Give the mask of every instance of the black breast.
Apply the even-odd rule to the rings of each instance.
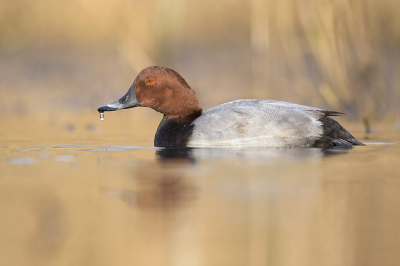
[[[169,118],[165,116],[160,123],[155,136],[154,142],[154,146],[159,147],[186,147],[189,140],[192,134],[194,127],[192,123],[195,119],[201,115],[201,112],[200,112],[184,118]]]

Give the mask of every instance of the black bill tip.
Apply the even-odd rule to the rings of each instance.
[[[105,105],[107,106],[102,106],[98,108],[98,112],[112,111],[119,110],[116,108],[112,107]]]

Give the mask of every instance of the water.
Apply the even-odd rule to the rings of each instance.
[[[35,122],[36,133],[32,129],[28,138],[18,128],[24,121],[9,123],[8,134],[0,130],[0,212],[3,216],[0,220],[0,265],[245,265],[400,265],[400,229],[400,170],[399,159],[400,149],[398,131],[389,130],[391,134],[376,133],[367,141],[356,130],[355,135],[368,145],[348,150],[292,149],[161,149],[152,147],[152,139],[157,123],[150,122],[140,130],[135,117],[131,126],[126,126],[123,111],[121,120],[116,120],[116,115],[104,122],[88,127],[75,121],[75,131],[68,130],[60,120],[56,126]]]
[[[104,112],[99,112],[100,116],[100,120],[103,121],[104,121]]]

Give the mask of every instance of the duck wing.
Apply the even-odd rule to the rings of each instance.
[[[200,117],[193,121],[193,133],[187,145],[191,147],[266,147],[311,147],[319,139],[323,132],[322,123],[317,119],[323,116],[324,110],[308,106],[279,101],[269,100],[238,100],[214,107],[203,113]]]

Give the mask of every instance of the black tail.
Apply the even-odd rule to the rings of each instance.
[[[336,121],[327,116],[336,116],[342,113],[328,111],[324,111],[325,116],[318,119],[323,125],[323,133],[320,139],[319,139],[314,143],[314,147],[322,148],[345,147],[351,147],[355,145],[358,146],[364,146],[366,145],[357,140],[345,129]]]

